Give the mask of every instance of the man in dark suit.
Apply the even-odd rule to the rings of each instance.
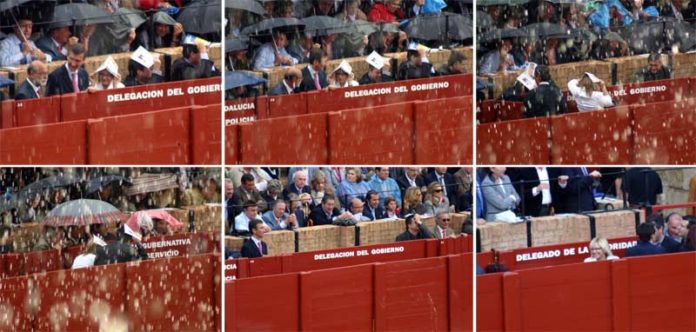
[[[427,78],[434,76],[434,71],[431,64],[423,61],[423,57],[417,47],[417,45],[409,45],[407,53],[407,60],[405,61],[399,66],[397,74],[397,79],[400,80]]]
[[[636,245],[625,250],[625,257],[630,257],[652,255],[661,254],[666,252],[661,246],[653,244],[656,239],[656,235],[655,224],[650,222],[646,222],[639,225],[636,231],[639,239]]]
[[[324,70],[327,58],[320,48],[314,48],[310,51],[309,64],[302,71],[303,76],[299,91],[311,91],[323,89],[329,85],[326,73]]]
[[[405,222],[406,230],[402,233],[397,236],[395,240],[396,242],[413,240],[435,238],[432,234],[422,223],[418,214],[412,214],[405,217]]]
[[[679,252],[681,247],[681,243],[665,235],[665,225],[664,220],[660,214],[658,214],[648,220],[655,224],[656,235],[656,239],[655,243],[660,246],[664,249],[666,253],[672,253]]]
[[[595,181],[601,179],[601,175],[597,170],[590,172],[584,167],[577,167],[575,168],[561,168],[555,171],[558,175],[558,181],[552,183],[552,197],[556,213],[575,213],[596,210],[596,203],[593,193],[593,185]]]
[[[89,86],[89,76],[86,70],[82,67],[85,57],[85,50],[82,44],[75,44],[68,51],[67,63],[52,72],[48,77],[46,96],[58,95],[70,93],[74,93],[86,90]]]
[[[368,72],[363,75],[359,82],[360,86],[361,85],[394,81],[391,77],[386,75],[382,73],[382,70],[386,64],[387,60],[374,51],[365,59],[368,64]]]
[[[402,198],[404,198],[406,189],[410,187],[415,187],[422,188],[426,186],[425,180],[423,178],[420,174],[420,171],[418,167],[407,167],[405,172],[398,176],[396,180],[399,186],[401,193]]]
[[[241,257],[252,258],[256,258],[266,256],[268,252],[267,244],[263,241],[263,237],[266,231],[266,227],[262,220],[255,219],[250,222],[250,228],[252,235],[249,239],[246,239],[242,247],[241,252]]]
[[[164,79],[160,74],[155,73],[155,61],[153,56],[143,47],[139,47],[131,56],[128,63],[128,75],[123,82],[126,87],[165,82]]]
[[[524,115],[528,118],[567,113],[567,106],[565,98],[559,89],[552,82],[548,66],[542,65],[538,65],[535,71],[535,80],[537,83],[537,88],[531,91],[526,95],[524,104],[525,108]]]
[[[293,183],[289,184],[283,191],[283,198],[287,201],[289,201],[289,194],[293,193],[299,196],[300,194],[305,193],[311,193],[310,186],[306,185],[308,177],[306,170],[299,170],[293,173],[292,178]]]
[[[452,174],[448,173],[446,167],[435,167],[434,171],[430,172],[426,177],[425,182],[426,186],[433,182],[437,182],[441,184],[445,195],[449,199],[450,204],[454,204],[456,201],[456,183]]]
[[[516,190],[523,198],[522,203],[520,206],[523,211],[525,216],[531,216],[536,217],[549,215],[553,203],[551,191],[550,180],[556,178],[555,174],[552,170],[545,167],[532,167],[528,168],[513,168],[509,169],[508,174]]]
[[[365,199],[367,204],[363,207],[363,215],[372,221],[386,218],[384,208],[380,206],[380,196],[375,190],[371,190],[366,193]]]
[[[311,225],[315,226],[322,225],[331,225],[335,219],[339,218],[344,219],[352,218],[352,214],[348,212],[341,214],[340,210],[335,207],[335,198],[331,195],[324,195],[320,205],[316,207],[310,212],[309,219],[311,221]]]
[[[36,41],[36,46],[44,52],[44,54],[51,56],[52,61],[63,60],[67,60],[68,50],[71,46],[77,43],[77,38],[71,38],[71,34],[69,25],[64,27],[60,27],[52,28],[49,33]]]
[[[213,62],[209,60],[205,45],[203,44],[190,42],[183,44],[182,57],[175,61],[172,67],[172,73],[171,80],[176,81],[206,78],[216,76],[220,73],[216,69]]]
[[[623,191],[628,197],[628,201],[631,207],[653,205],[657,204],[657,196],[663,193],[663,191],[661,179],[657,172],[647,167],[634,167],[627,170],[621,186]]]
[[[247,173],[242,175],[241,180],[241,184],[239,187],[235,188],[231,198],[232,204],[231,212],[233,216],[235,216],[242,212],[244,203],[251,200],[257,204],[259,211],[266,211],[268,207],[266,200],[261,195],[255,185],[255,180],[253,175]]]
[[[309,63],[309,57],[313,43],[314,45],[313,37],[310,32],[306,32],[302,34],[297,38],[290,42],[290,44],[287,49],[288,53],[293,57],[298,60],[299,63]]]
[[[268,93],[269,96],[282,95],[291,94],[296,92],[296,89],[302,78],[302,74],[300,70],[294,67],[288,67],[284,76],[284,79],[270,90]]]
[[[40,98],[42,94],[41,90],[41,86],[46,84],[48,73],[48,66],[41,61],[35,60],[27,68],[27,78],[20,86],[15,94],[14,100],[31,99]]]

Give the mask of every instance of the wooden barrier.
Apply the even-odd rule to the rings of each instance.
[[[614,58],[608,58],[604,60],[614,65],[614,68],[616,80],[611,83],[618,85],[627,84],[635,82],[635,74],[643,68],[647,67],[648,63],[647,59],[649,54],[642,54],[644,55],[639,55]],[[668,65],[670,60],[668,54],[662,54],[661,58],[663,65]]]

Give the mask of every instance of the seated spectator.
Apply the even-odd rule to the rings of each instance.
[[[32,251],[42,251],[54,249],[62,249],[63,245],[62,245],[64,238],[64,232],[62,229],[48,226],[44,226],[41,236],[32,249]]]
[[[661,59],[661,53],[652,52],[648,57],[648,66],[641,69],[635,74],[635,82],[644,82],[649,81],[671,79],[672,77],[671,69],[667,66],[663,65]]]
[[[380,206],[380,195],[375,190],[371,190],[366,193],[365,199],[366,203],[363,209],[363,216],[368,220],[373,221],[386,218],[384,208]],[[396,206],[396,204],[393,205]]]
[[[396,242],[413,240],[434,238],[433,236],[427,228],[422,224],[421,219],[419,214],[408,214],[405,218],[406,231],[397,236],[395,240]]]
[[[46,35],[36,41],[36,46],[54,61],[59,60],[67,60],[68,51],[73,45],[78,43],[78,37],[71,37],[71,33],[69,25],[63,27],[55,27],[50,29]]]
[[[47,81],[46,96],[60,95],[68,93],[73,93],[83,91],[87,89],[89,85],[89,75],[82,66],[85,58],[85,48],[80,44],[74,44],[69,50],[67,63],[50,73]]]
[[[376,2],[369,12],[367,16],[369,21],[377,23],[392,23],[400,21],[406,18],[406,17],[401,9],[401,0],[384,0],[384,2]]]
[[[665,218],[667,222],[667,232],[665,232],[665,236],[669,237],[679,243],[683,243],[683,238],[686,233],[685,221],[679,213],[674,212],[671,213]]]
[[[207,78],[219,75],[219,73],[215,67],[214,64],[209,58],[205,44],[200,42],[195,42],[193,36],[187,36],[184,42],[182,57],[176,60],[172,66],[172,81],[177,81],[194,79]]]
[[[387,59],[384,58],[376,52],[373,51],[366,59],[366,61],[369,65],[368,70],[359,81],[359,85],[387,82],[394,81],[390,76],[384,74],[382,70],[386,66],[388,67]]]
[[[283,187],[281,181],[276,179],[271,179],[268,183],[265,191],[261,193],[262,198],[266,201],[268,207],[270,207],[279,199],[283,199],[282,192],[283,194]]]
[[[309,215],[308,221],[308,225],[314,226],[325,225],[331,225],[337,218],[344,219],[352,218],[352,214],[349,212],[341,213],[339,209],[335,207],[335,199],[333,196],[325,195],[322,199],[321,204],[313,209]]]
[[[41,61],[35,60],[27,67],[27,79],[21,84],[16,93],[14,99],[17,100],[41,98],[43,94],[41,90],[46,87],[48,75],[48,66]]]
[[[424,203],[425,209],[424,215],[430,216],[434,216],[441,212],[450,212],[450,202],[446,195],[444,194],[443,190],[443,186],[438,182],[431,182],[427,187],[427,192]]]
[[[152,218],[153,226],[151,233],[152,236],[162,236],[173,235],[173,231],[171,229],[169,224],[166,220],[157,218]]]
[[[348,206],[348,202],[349,202],[354,198],[364,198],[365,194],[371,189],[369,185],[366,181],[363,181],[361,173],[359,168],[348,168],[346,171],[346,176],[340,184],[338,190],[339,200],[343,206]]]
[[[276,31],[273,34],[273,41],[263,44],[257,51],[254,62],[254,70],[262,70],[269,69],[276,66],[289,66],[298,64],[298,60],[294,58],[287,52],[286,48],[288,44],[288,40],[287,36],[284,32]]]
[[[627,42],[616,32],[609,32],[601,38],[593,43],[590,53],[590,58],[598,60],[604,60],[609,58],[613,58],[627,56],[629,53],[629,47]]]
[[[119,235],[118,240],[96,248],[96,257],[94,263],[95,266],[118,263],[124,263],[137,260],[143,260],[148,258],[147,254],[144,249],[139,243],[141,239],[140,235],[124,225],[119,231]]]
[[[98,90],[107,90],[121,88],[125,88],[124,84],[120,82],[121,76],[118,70],[118,66],[110,55],[105,61],[91,76],[93,83],[94,87],[89,89]]]
[[[282,95],[291,94],[296,93],[302,79],[302,74],[300,70],[294,67],[288,67],[282,81],[272,88],[268,93],[269,96]]]
[[[144,48],[140,47],[130,57],[128,64],[128,70],[129,74],[123,82],[126,87],[165,82],[164,79],[160,74],[159,67],[159,60],[156,60],[149,51]]]
[[[326,57],[323,51],[315,45],[310,52],[309,63],[302,71],[303,77],[299,91],[308,91],[321,90],[329,86],[329,84],[325,70],[326,62]]]
[[[288,214],[294,214],[298,223],[298,227],[303,227],[307,226],[307,222],[312,209],[310,208],[309,204],[304,204],[297,194],[292,193],[289,195],[288,206]]]
[[[426,184],[424,178],[419,174],[421,170],[417,167],[407,167],[403,173],[397,177],[397,182],[401,191],[403,196],[405,197],[405,192],[409,187],[414,187],[425,190]]]
[[[389,177],[390,171],[390,167],[375,167],[375,173],[372,177],[369,183],[370,187],[379,194],[379,206],[383,206],[386,197],[392,197],[396,199],[397,205],[401,205],[401,194],[398,183],[393,179]]]
[[[233,215],[237,215],[242,211],[242,207],[247,201],[251,201],[255,202],[261,211],[265,211],[268,209],[268,205],[255,185],[254,175],[246,173],[241,176],[240,186],[235,189],[232,198],[232,211]]]
[[[351,219],[356,222],[369,221],[373,220],[364,215],[364,208],[365,204],[362,200],[358,198],[355,198],[351,200],[349,207],[349,211],[351,215]]]
[[[639,238],[637,245],[626,249],[625,257],[630,257],[650,255],[660,254],[665,253],[665,250],[660,246],[655,245],[654,243],[656,240],[656,234],[655,225],[649,222],[645,222],[637,226],[636,232]]]
[[[299,195],[303,193],[311,193],[311,188],[306,184],[307,180],[307,171],[303,170],[299,170],[292,174],[292,184],[289,184],[283,191],[283,198],[287,201],[289,198],[288,194],[293,193]]]
[[[359,8],[360,0],[345,0],[344,3],[343,10],[334,17],[338,19],[345,23],[349,23],[354,22],[358,20],[366,21],[368,19],[366,14]]]
[[[309,63],[309,59],[310,53],[314,45],[314,37],[311,32],[305,32],[300,34],[298,38],[293,39],[289,44],[288,49],[288,53],[294,58],[298,60],[298,63]]]
[[[582,112],[598,110],[613,106],[611,95],[608,91],[604,82],[591,73],[585,72],[581,79],[573,79],[568,82],[568,89],[576,102],[578,110]]]
[[[329,88],[341,88],[348,87],[357,86],[360,84],[354,80],[354,76],[352,71],[352,67],[348,63],[347,61],[343,60],[339,65],[332,73],[329,77]]]
[[[524,107],[525,107],[524,114],[526,118],[555,115],[567,113],[567,106],[566,101],[559,88],[552,83],[551,77],[548,66],[540,65],[535,68],[535,80],[537,87],[528,93],[525,98]]]
[[[407,53],[407,59],[399,67],[397,76],[399,80],[426,78],[433,76],[434,71],[432,65],[428,63],[422,51],[418,49],[418,45],[415,43],[411,43],[408,48]]]
[[[297,222],[296,215],[287,213],[286,211],[287,203],[281,199],[277,199],[272,205],[272,209],[263,214],[262,217],[263,222],[273,231],[278,230],[293,229],[297,227]]]
[[[450,217],[450,213],[443,211],[436,213],[435,218],[436,224],[432,230],[432,234],[434,234],[434,237],[438,239],[452,238],[456,238],[456,235],[451,227],[449,227]]]
[[[264,235],[268,229],[264,225],[263,221],[257,219],[251,221],[249,225],[249,229],[251,229],[251,237],[245,240],[241,250],[241,256],[248,258],[255,258],[262,257],[268,255],[268,251],[267,244],[263,240]]]
[[[397,204],[395,199],[392,197],[387,197],[384,202],[384,207],[383,218],[386,219],[398,219],[400,215],[400,210]]]
[[[12,26],[13,33],[8,35],[4,39],[0,41],[0,67],[12,67],[32,63],[30,62],[37,60],[49,62],[53,60],[43,52],[29,39],[32,35],[33,23],[29,17],[25,16],[21,17],[17,17],[17,25]]]
[[[9,253],[14,251],[13,239],[11,226],[7,226],[1,223],[0,224],[0,254]]]
[[[410,187],[405,190],[403,206],[401,213],[402,215],[406,215],[415,213],[418,214],[422,214],[426,213],[426,207],[423,203],[421,189],[418,187]]]
[[[257,204],[253,200],[249,200],[244,203],[242,210],[242,212],[237,215],[234,220],[234,232],[238,235],[244,236],[250,234],[250,222],[253,220],[262,220],[258,213],[258,208]]]
[[[463,53],[456,51],[452,51],[448,60],[447,64],[442,66],[439,71],[439,75],[449,75],[462,74],[466,72],[465,63],[465,57]]]
[[[688,227],[688,232],[681,247],[680,251],[696,251],[696,225],[693,224]]]
[[[170,15],[163,11],[158,11],[149,19],[154,25],[154,34],[150,36],[150,30],[146,24],[137,34],[137,43],[133,43],[133,46],[142,46],[149,50],[160,48],[167,48],[180,46],[180,42],[184,31],[183,25],[172,18]]]
[[[429,185],[433,182],[437,182],[442,185],[441,189],[444,196],[453,204],[456,199],[456,183],[453,175],[448,172],[446,167],[434,167],[433,171],[428,173],[425,179],[425,183]]]
[[[680,251],[681,247],[681,243],[677,242],[673,238],[666,236],[665,231],[665,223],[663,218],[659,215],[649,218],[649,222],[655,223],[656,234],[656,238],[655,245],[661,246],[665,251],[667,253],[674,253]]]
[[[485,199],[486,215],[485,219],[488,221],[495,221],[497,214],[508,211],[514,211],[520,202],[520,197],[512,185],[509,177],[505,175],[506,167],[491,167],[487,169],[488,174],[481,183],[482,192]]]
[[[314,206],[321,204],[321,201],[324,195],[329,195],[336,196],[336,192],[333,186],[330,182],[327,182],[327,177],[325,172],[321,171],[314,171],[312,175],[312,179],[310,185],[311,191],[310,193],[312,198],[311,205]]]
[[[631,17],[632,15],[633,20],[637,21],[646,20],[651,18],[660,17],[659,13],[655,6],[643,7],[644,1],[642,0],[633,0],[633,8],[631,12]]]
[[[512,42],[508,39],[501,39],[497,41],[497,48],[483,56],[478,73],[482,75],[493,74],[500,72],[519,70],[520,68],[516,66],[513,56],[510,52],[512,49]]]
[[[74,258],[71,269],[76,269],[90,267],[94,266],[96,257],[97,250],[97,246],[92,239],[90,240],[83,249],[78,256]]]
[[[584,262],[592,262],[608,260],[615,260],[620,258],[614,255],[613,255],[608,242],[606,238],[598,237],[594,237],[589,244],[589,248],[591,256],[585,259]]]

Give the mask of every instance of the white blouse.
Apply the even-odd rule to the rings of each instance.
[[[589,97],[584,89],[578,86],[578,79],[574,79],[568,82],[568,89],[576,102],[578,110],[581,112],[605,109],[605,107],[610,107],[614,106],[611,96],[600,91],[594,91]]]

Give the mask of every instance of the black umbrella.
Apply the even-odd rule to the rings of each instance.
[[[120,186],[132,186],[132,181],[128,178],[122,176],[116,175],[105,175],[103,176],[99,176],[90,180],[87,184],[86,189],[86,194],[91,194],[98,191],[103,187],[110,185],[117,182]]]
[[[479,0],[481,1],[476,1],[476,5],[479,6],[489,6],[506,5],[513,6],[525,4],[529,2],[531,2],[531,0]]]
[[[0,12],[4,11],[23,5],[30,3],[35,1],[35,0],[5,0],[1,2],[0,3]],[[38,3],[39,2],[43,3],[45,7],[47,1],[48,2],[56,2],[56,0],[44,0],[40,1],[36,1]]]
[[[225,8],[232,9],[241,10],[253,13],[259,15],[265,15],[265,9],[257,2],[253,0],[235,0],[233,1],[225,1]]]
[[[328,16],[311,16],[301,19],[301,22],[304,23],[304,31],[309,32],[316,36],[326,36],[331,34],[335,34],[339,33],[348,32],[349,30],[345,24],[341,20]]]
[[[476,27],[478,31],[487,31],[495,28],[495,23],[491,16],[487,13],[482,11],[476,11]]]
[[[113,18],[104,10],[96,6],[84,3],[70,3],[68,4],[60,5],[56,6],[54,10],[53,21],[50,27],[78,26],[82,25],[105,24],[109,24],[114,22]]]
[[[130,28],[137,28],[141,25],[146,22],[147,18],[145,14],[142,11],[138,10],[121,7],[115,12],[112,15],[115,24],[120,24],[124,26],[128,26]]]
[[[481,43],[485,43],[492,42],[503,39],[518,38],[527,37],[527,32],[521,29],[496,29],[487,32],[481,35],[478,40]]]
[[[79,179],[74,177],[60,176],[50,176],[37,181],[25,187],[20,191],[19,196],[19,200],[25,200],[34,196],[37,194],[41,194],[49,190],[57,188],[64,188],[72,186],[79,183]]]
[[[251,36],[258,36],[269,35],[273,31],[279,30],[283,31],[287,31],[296,30],[304,27],[304,23],[299,20],[295,18],[288,18],[283,17],[279,18],[274,18],[266,19],[256,24],[247,27],[242,30],[241,34]]]
[[[257,85],[262,83],[266,83],[266,80],[256,75],[252,72],[244,71],[226,71],[225,74],[225,90],[230,90],[237,87],[244,86],[252,86]]]
[[[659,20],[653,20],[651,21],[635,22],[630,25],[619,28],[619,33],[628,44],[631,50],[636,54],[646,53],[663,49],[667,44],[665,38],[665,26],[663,21]]]
[[[547,23],[535,23],[527,25],[521,28],[525,31],[530,39],[540,39],[563,38],[567,38],[574,37],[567,30],[558,24],[552,23]]]
[[[30,17],[34,23],[40,23],[48,21],[53,16],[54,4],[57,0],[47,0],[43,1],[37,0],[2,0],[0,3],[0,28],[13,27],[16,25],[16,16],[26,16]]]
[[[200,35],[220,33],[222,29],[220,18],[221,16],[221,0],[201,0],[184,7],[177,18],[177,21],[183,25],[186,32]]]
[[[409,21],[405,31],[409,37],[422,40],[463,40],[473,37],[473,25],[471,19],[462,15],[443,12],[441,13],[419,15]]]
[[[228,53],[235,51],[244,50],[248,48],[248,39],[244,38],[231,38],[225,40],[225,52]]]

